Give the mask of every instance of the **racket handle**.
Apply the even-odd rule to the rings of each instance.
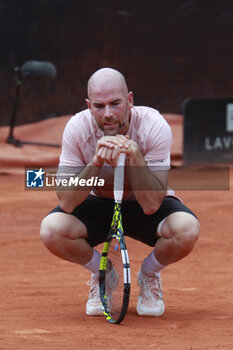
[[[117,165],[114,172],[114,198],[115,202],[121,203],[122,201],[124,189],[124,170],[126,155],[125,153],[120,153],[118,157],[117,164]]]

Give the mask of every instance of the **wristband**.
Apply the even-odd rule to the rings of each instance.
[[[102,165],[97,165],[97,164],[93,162],[93,161],[92,159],[92,164],[97,167],[102,167]]]

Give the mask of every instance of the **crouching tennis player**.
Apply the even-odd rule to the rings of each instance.
[[[161,271],[169,265],[182,259],[192,251],[199,233],[199,222],[194,213],[168,189],[168,174],[170,166],[170,150],[172,139],[171,128],[158,111],[152,108],[133,105],[133,93],[128,91],[126,80],[120,72],[110,68],[103,68],[93,73],[88,82],[88,90],[87,109],[76,114],[68,122],[64,130],[59,169],[68,168],[80,168],[79,179],[99,178],[104,180],[104,186],[80,186],[74,190],[57,190],[59,205],[48,214],[42,221],[40,234],[45,245],[52,253],[61,258],[83,266],[91,272],[90,289],[89,297],[86,306],[86,314],[91,315],[103,315],[102,307],[100,302],[98,274],[100,261],[100,254],[95,247],[106,240],[111,222],[113,210],[113,195],[112,190],[114,169],[119,153],[126,153],[126,161],[125,189],[122,205],[122,212],[124,231],[126,235],[151,247],[151,253],[142,261],[141,268],[138,274],[138,282],[140,289],[136,308],[138,315],[149,316],[158,316],[163,314],[165,309],[161,281]]]

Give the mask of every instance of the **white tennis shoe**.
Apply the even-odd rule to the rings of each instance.
[[[89,315],[94,315],[98,316],[99,315],[103,315],[103,311],[102,306],[100,299],[99,290],[99,273],[96,273],[91,275],[91,280],[89,280],[86,284],[90,286],[90,290],[88,300],[86,304],[86,314]]]
[[[86,304],[86,314],[89,315],[96,316],[103,315],[103,308],[100,300],[99,287],[99,273],[96,273],[91,275],[91,279],[86,284],[90,286],[90,290],[88,300]],[[119,276],[114,267],[115,266],[111,266],[111,269],[108,271],[107,269],[107,282],[106,293],[109,299],[110,298],[113,291],[116,287],[118,283],[119,279]],[[112,283],[108,283],[108,281],[110,282]]]
[[[137,310],[138,315],[143,316],[159,316],[163,314],[165,310],[165,307],[163,299],[162,287],[160,274],[154,272],[152,276],[146,275],[141,270],[138,274],[138,283],[140,288],[140,292],[138,297]]]

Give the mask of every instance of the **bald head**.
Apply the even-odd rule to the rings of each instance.
[[[99,92],[103,91],[103,93],[106,89],[110,89],[114,86],[117,86],[123,93],[127,95],[128,91],[128,89],[125,78],[120,72],[114,69],[110,68],[103,68],[98,70],[89,78],[87,89],[88,87],[88,97],[91,98],[92,93],[97,91]]]
[[[94,73],[90,78],[88,82],[88,98],[86,100],[90,113],[94,118],[99,128],[103,131],[105,135],[109,135],[126,134],[128,129],[131,116],[131,109],[133,106],[133,93],[128,91],[127,85],[124,76],[117,70],[110,68],[102,68]]]

